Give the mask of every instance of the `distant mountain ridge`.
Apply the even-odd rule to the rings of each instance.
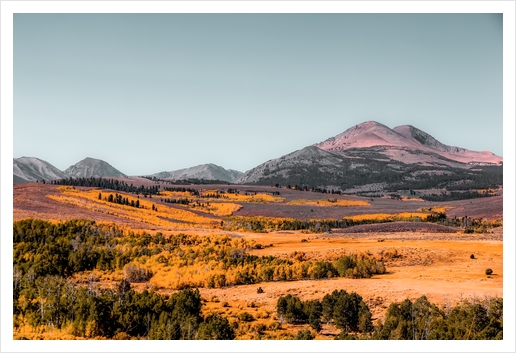
[[[71,166],[64,171],[60,170],[48,162],[34,157],[21,157],[19,158],[13,158],[13,183],[16,184],[28,182],[57,180],[71,177],[75,178],[82,177],[126,177],[126,175],[115,168],[105,161],[88,157]]]
[[[62,171],[46,161],[33,157],[13,158],[13,183],[15,184],[47,180],[45,181],[69,178],[109,177],[110,178],[127,177],[127,175],[118,170],[108,163],[102,160],[88,157]],[[233,182],[244,173],[232,169],[228,169],[212,164],[204,164],[193,167],[167,172],[162,172],[151,175],[158,178],[167,179],[184,180],[191,179],[218,180],[226,182]]]
[[[51,180],[65,178],[67,177],[67,175],[46,161],[33,157],[27,157],[13,158],[13,173],[14,183],[33,182],[40,180]]]
[[[365,149],[374,150],[391,158],[407,164],[411,164],[415,161],[421,161],[420,158],[411,159],[404,152],[394,153],[394,151],[409,151],[410,154],[416,154],[413,152],[420,151],[438,155],[447,159],[461,163],[470,164],[484,164],[500,165],[504,159],[490,152],[485,151],[481,152],[473,151],[458,147],[445,145],[427,133],[410,125],[404,125],[396,127],[392,129],[380,123],[373,121],[367,121],[348,129],[342,133],[313,145],[321,149],[347,155],[346,151],[354,149]],[[425,161],[430,162],[428,156]]]
[[[153,174],[151,176],[163,179],[173,179],[177,180],[192,179],[219,180],[229,182],[233,182],[243,174],[242,172],[230,169],[226,169],[220,166],[211,163],[209,164],[205,164],[173,171],[166,172],[166,171]]]
[[[174,180],[209,180],[243,184],[282,185],[302,185],[317,188],[329,188],[351,192],[362,192],[357,190],[435,189],[452,188],[468,188],[467,183],[488,185],[492,183],[502,185],[503,159],[490,152],[479,152],[444,144],[429,134],[411,125],[402,125],[392,129],[376,121],[368,121],[352,127],[335,136],[280,157],[265,162],[243,173],[232,169],[226,169],[211,163],[178,170],[161,172],[149,175],[156,178]],[[86,158],[62,172],[49,163],[32,157],[13,158],[13,178],[15,183],[76,177],[126,177],[126,175],[106,162],[92,158]]]
[[[375,191],[393,191],[399,189],[427,189],[457,186],[453,183],[477,183],[481,180],[501,184],[501,166],[504,159],[489,152],[478,152],[443,144],[430,135],[410,125],[399,126],[393,129],[374,121],[367,121],[323,141],[261,164],[246,172],[235,182],[245,184],[306,186],[312,188],[343,190],[348,192]],[[499,169],[488,169],[496,166]]]
[[[126,177],[126,175],[103,160],[88,157],[71,166],[64,171],[65,174],[70,177],[81,177],[85,178],[94,177]]]

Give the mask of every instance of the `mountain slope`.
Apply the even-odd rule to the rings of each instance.
[[[248,171],[235,182],[244,184],[279,185],[295,185],[312,189],[330,189],[348,192],[366,192],[372,194],[417,189],[441,189],[448,188],[452,190],[469,189],[466,185],[485,186],[503,184],[501,158],[491,153],[470,151],[465,149],[446,145],[420,130],[408,125],[391,129],[384,125],[373,121],[369,121],[353,127],[340,134],[321,142],[286,155],[266,162]]]
[[[485,151],[481,152],[473,151],[458,147],[445,145],[437,140],[429,134],[410,125],[403,125],[392,129],[412,142],[416,142],[428,149],[435,152],[444,157],[464,163],[473,164],[485,163],[488,164],[500,164],[503,162],[503,158],[496,155],[491,152]]]
[[[29,182],[40,180],[53,180],[67,177],[64,173],[46,161],[33,157],[21,157],[13,159],[13,173],[14,183]]]
[[[64,171],[64,174],[69,177],[86,177],[84,178],[93,177],[125,177],[127,176],[106,162],[101,160],[88,157],[73,165],[68,168]]]
[[[326,185],[335,181],[343,175],[343,170],[348,168],[353,164],[351,160],[342,156],[320,149],[314,146],[309,146],[276,159],[270,160],[248,171],[235,181],[236,183],[245,184],[282,184],[301,185],[305,184]]]
[[[152,176],[163,179],[196,179],[215,180],[219,180],[229,182],[233,182],[244,173],[234,170],[230,169],[226,169],[222,167],[209,163],[211,164],[204,164],[189,168],[166,172],[161,172],[153,174]]]
[[[501,165],[503,159],[490,152],[478,152],[443,144],[429,134],[410,125],[402,125],[393,129],[374,121],[367,121],[348,129],[342,133],[313,145],[324,150],[331,151],[347,156],[351,150],[378,153],[390,159],[407,164],[419,163],[425,165],[446,165],[460,168],[462,164],[472,164]]]
[[[368,121],[348,129],[342,133],[314,145],[315,146],[321,149],[329,151],[339,151],[356,148],[363,148],[377,146],[406,147],[417,147],[412,143],[411,143],[402,135],[384,125],[374,121]]]

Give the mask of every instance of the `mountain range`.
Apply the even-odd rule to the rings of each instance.
[[[503,158],[489,152],[478,152],[444,144],[425,132],[410,125],[402,125],[392,129],[376,121],[366,121],[323,141],[261,164],[244,173],[212,164],[205,164],[173,171],[165,171],[149,175],[149,177],[172,180],[191,179],[217,180],[239,184],[284,185],[308,186],[312,188],[331,188],[350,191],[369,191],[401,188],[430,188],[454,183],[484,181],[501,181]],[[33,157],[22,157],[13,159],[13,171],[14,183],[41,180],[49,180],[73,177],[125,177],[126,175],[102,160],[87,158],[68,168],[64,171],[60,171],[49,163]]]
[[[313,188],[332,189],[350,192],[375,192],[405,189],[426,189],[459,186],[455,184],[476,182],[501,184],[502,158],[490,152],[478,152],[443,144],[430,135],[410,125],[399,126],[393,129],[374,121],[366,121],[324,141],[275,159],[270,160],[248,171],[238,179],[235,183],[270,185],[278,184]]]
[[[63,179],[71,177],[77,178],[80,177],[125,177],[127,176],[103,160],[91,158],[86,158],[62,171],[47,162],[34,157],[21,157],[13,159],[13,175],[14,183],[35,182],[35,181]]]
[[[112,178],[127,177],[127,175],[118,170],[108,163],[102,160],[88,157],[62,171],[45,161],[34,157],[21,157],[13,159],[13,178],[14,184],[47,180],[45,181],[69,178],[107,177]],[[217,180],[227,182],[233,182],[244,173],[230,169],[227,170],[214,164],[206,164],[193,167],[167,172],[162,172],[156,173],[150,176],[162,179],[171,179],[175,180],[194,179]]]
[[[435,155],[457,162],[469,164],[485,164],[496,165],[501,164],[502,158],[490,152],[477,152],[458,147],[445,145],[427,133],[410,125],[399,126],[392,129],[375,121],[368,121],[351,128],[340,134],[313,145],[324,150],[334,152],[347,156],[346,151],[357,149],[365,149],[379,152],[387,157],[407,164],[414,163],[422,163],[426,165],[436,163],[442,164],[442,161],[435,160]],[[420,156],[424,154],[424,160]]]
[[[34,182],[38,180],[50,180],[66,178],[68,176],[63,172],[49,163],[40,159],[33,157],[21,157],[13,159],[13,176],[15,184],[25,182]]]

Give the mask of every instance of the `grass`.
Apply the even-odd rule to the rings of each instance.
[[[99,190],[93,190],[83,191],[68,187],[59,188],[61,195],[48,195],[47,197],[55,201],[114,216],[153,225],[169,227],[180,227],[193,224],[202,227],[208,226],[212,227],[219,222],[214,219],[198,215],[189,211],[177,208],[170,207],[150,201],[146,198],[141,199],[128,194],[109,192],[101,192],[102,199],[98,198],[99,194]],[[113,203],[106,200],[111,194],[114,198],[115,194],[123,195],[123,197],[128,198],[129,202],[138,200],[140,204],[140,208]]]

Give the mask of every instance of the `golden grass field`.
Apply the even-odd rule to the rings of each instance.
[[[255,333],[277,321],[275,308],[278,297],[288,294],[296,295],[303,300],[320,298],[338,288],[359,293],[370,307],[374,319],[381,319],[390,303],[402,301],[407,298],[414,300],[422,295],[442,307],[451,306],[465,299],[503,296],[503,227],[494,228],[485,235],[454,233],[407,232],[337,233],[309,233],[302,231],[279,231],[260,233],[224,230],[218,227],[224,216],[237,215],[248,209],[259,214],[262,206],[266,217],[275,212],[304,212],[316,208],[320,211],[339,212],[342,218],[357,220],[401,219],[415,217],[426,218],[431,209],[435,212],[460,211],[461,206],[466,213],[471,208],[478,212],[480,199],[468,204],[463,202],[433,203],[417,200],[382,200],[371,202],[367,198],[339,197],[335,203],[315,194],[313,199],[306,199],[307,192],[294,192],[278,197],[261,193],[245,195],[226,194],[226,199],[201,199],[205,206],[199,207],[172,205],[158,201],[159,197],[139,199],[143,208],[136,208],[111,203],[98,198],[99,192],[105,197],[114,191],[31,184],[14,188],[14,220],[34,217],[51,220],[85,218],[107,223],[116,223],[132,229],[146,230],[152,233],[158,230],[165,234],[226,235],[255,244],[269,245],[260,249],[251,249],[248,253],[259,256],[272,255],[285,258],[303,255],[306,259],[333,259],[340,255],[367,254],[386,263],[387,273],[366,279],[339,278],[282,282],[263,282],[258,284],[233,286],[222,288],[200,288],[201,293],[206,302],[203,310],[207,312],[216,311],[235,321],[240,313],[246,311],[254,317],[254,321],[239,326],[239,338],[253,338]],[[158,273],[159,292],[171,293],[176,290],[166,287],[167,275],[172,282],[176,273]],[[323,329],[316,339],[331,339],[336,332],[324,324]],[[501,221],[500,210],[489,210],[486,219]],[[186,197],[189,195],[169,193],[162,197]],[[152,282],[133,285],[141,289],[151,286]],[[489,277],[485,273],[487,267],[494,271]],[[120,193],[132,200],[135,195]],[[291,325],[292,333],[300,328]],[[257,294],[258,287],[263,289],[263,293]],[[286,332],[278,332],[278,339]],[[116,279],[116,273],[109,278]],[[476,259],[469,258],[472,253]]]

